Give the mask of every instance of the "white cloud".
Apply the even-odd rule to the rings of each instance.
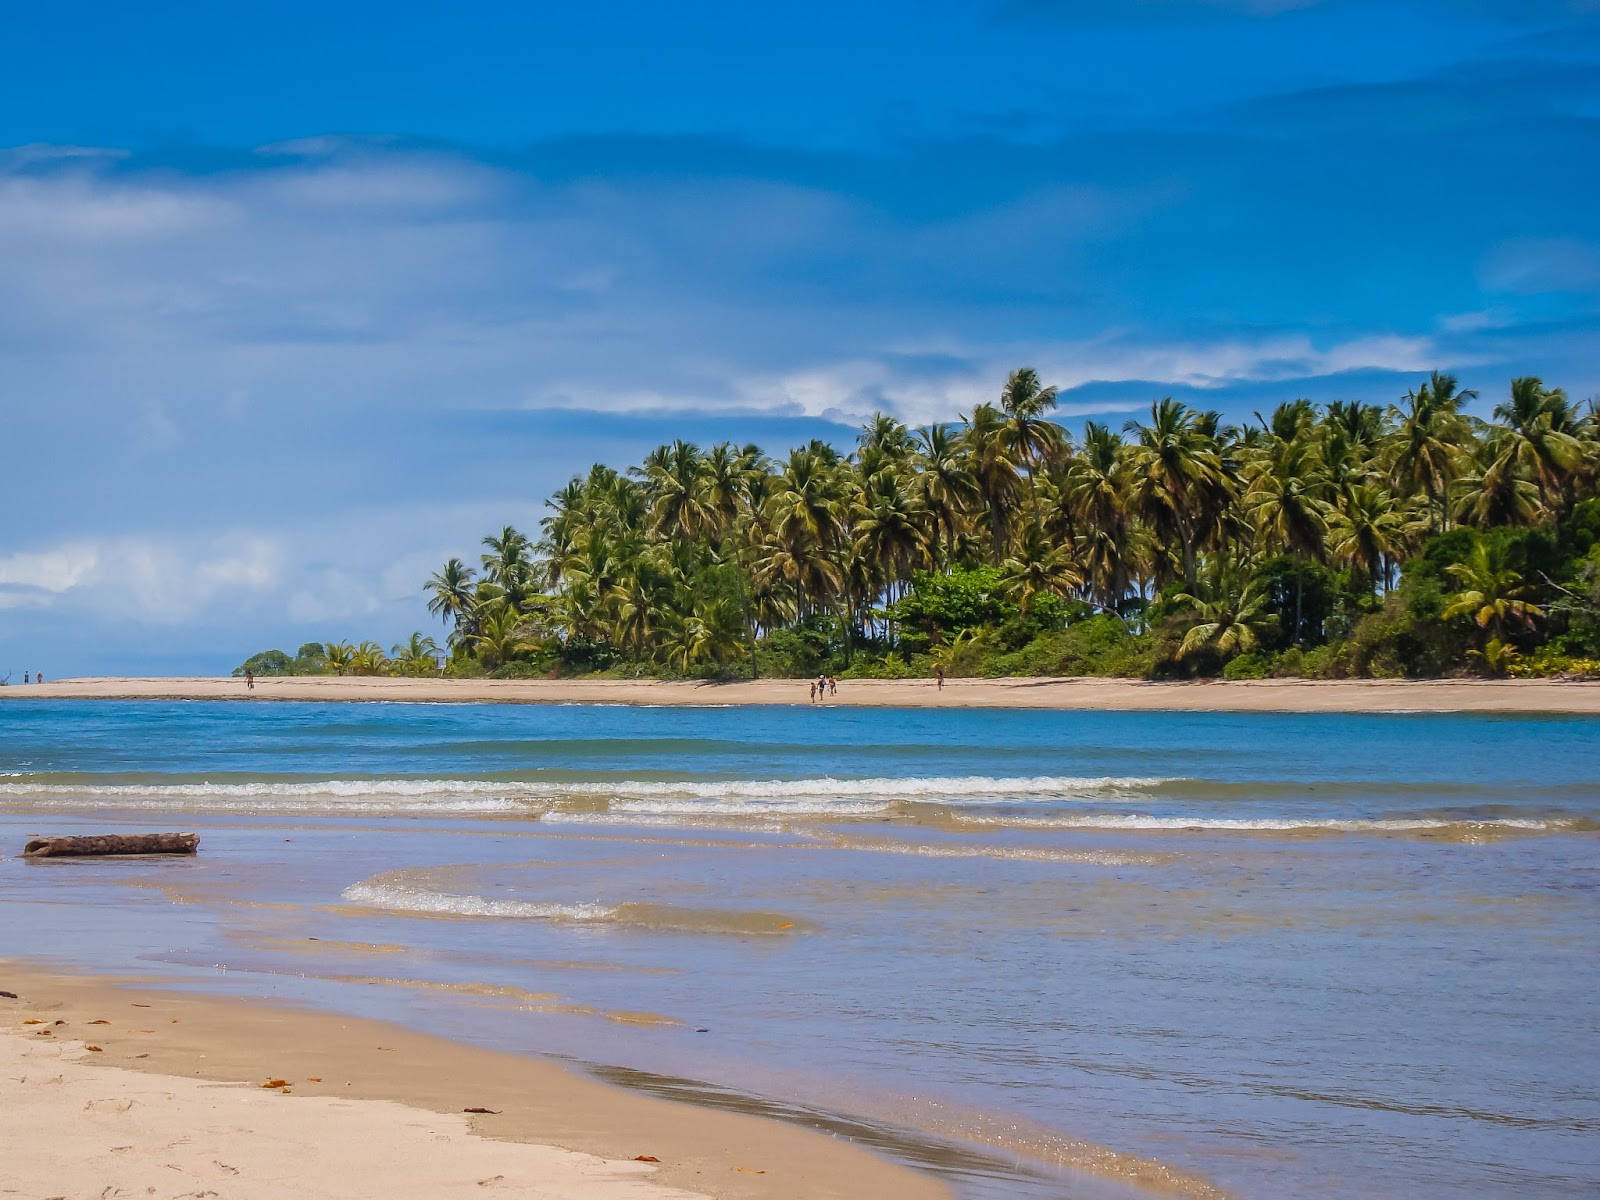
[[[99,561],[99,551],[94,545],[69,543],[45,551],[13,554],[0,559],[0,586],[10,585],[38,589],[45,592],[59,594],[75,588],[94,571]]]
[[[219,602],[230,603],[271,590],[278,577],[282,552],[274,540],[260,537],[174,540],[124,537],[97,542],[70,543],[40,551],[15,554],[0,560],[0,606],[65,607],[106,616],[137,619],[159,624],[181,623],[211,610]]]

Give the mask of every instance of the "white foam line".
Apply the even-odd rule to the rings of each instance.
[[[533,903],[436,892],[390,884],[358,883],[344,889],[341,896],[348,903],[365,907],[443,915],[584,921],[604,921],[614,919],[616,909],[600,904],[571,904]]]

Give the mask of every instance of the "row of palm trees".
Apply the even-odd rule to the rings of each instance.
[[[406,642],[395,644],[386,655],[379,643],[369,640],[356,644],[346,641],[324,643],[320,648],[321,666],[339,675],[374,675],[387,674],[413,676],[424,676],[437,674],[443,653],[433,638],[418,631],[412,633]]]
[[[1164,587],[1193,603],[1196,628],[1208,624],[1206,605],[1237,609],[1251,601],[1244,581],[1258,556],[1283,554],[1349,572],[1373,596],[1394,586],[1399,566],[1428,536],[1454,527],[1527,527],[1551,520],[1596,491],[1600,416],[1535,377],[1516,378],[1487,421],[1466,411],[1477,395],[1437,372],[1393,405],[1294,400],[1238,425],[1168,397],[1120,430],[1091,420],[1077,439],[1052,418],[1058,392],[1024,367],[1009,375],[995,403],[980,404],[958,422],[911,428],[881,413],[866,423],[848,455],[815,440],[773,460],[754,446],[665,444],[625,473],[599,464],[554,494],[537,543],[510,526],[487,539],[477,567],[452,558],[426,584],[429,611],[449,624],[451,648],[493,668],[539,645],[597,643],[633,658],[685,670],[746,655],[761,636],[811,618],[832,617],[854,638],[893,639],[892,608],[920,573],[983,565],[997,570],[1000,590],[1025,614],[1043,596],[1073,599],[1129,617]],[[1212,644],[1240,623],[1230,617],[1195,644]]]

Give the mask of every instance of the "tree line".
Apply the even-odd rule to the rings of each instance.
[[[1600,414],[1533,376],[1516,378],[1484,419],[1467,411],[1478,395],[1437,371],[1391,405],[1296,399],[1238,424],[1168,397],[1120,429],[1090,420],[1076,437],[1053,417],[1058,392],[1025,367],[959,421],[912,428],[882,413],[865,423],[849,453],[817,439],[774,459],[753,445],[668,443],[625,471],[598,464],[554,494],[536,539],[508,526],[486,538],[476,564],[453,557],[426,582],[428,611],[444,622],[450,672],[519,675],[588,672],[729,677],[768,674],[1042,673],[1167,675],[1545,673],[1588,669],[1599,653]]]

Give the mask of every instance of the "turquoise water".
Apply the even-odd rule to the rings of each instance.
[[[819,1121],[950,1176],[966,1196],[1136,1196],[1135,1173],[1165,1163],[1180,1190],[1251,1197],[1569,1197],[1600,1188],[1600,721],[1567,718],[1077,713],[1029,711],[8,701],[0,704],[0,849],[13,856],[29,835],[107,829],[197,829],[204,842],[195,861],[0,862],[0,951],[397,1019],[487,1044],[554,1054],[631,1085]]]

